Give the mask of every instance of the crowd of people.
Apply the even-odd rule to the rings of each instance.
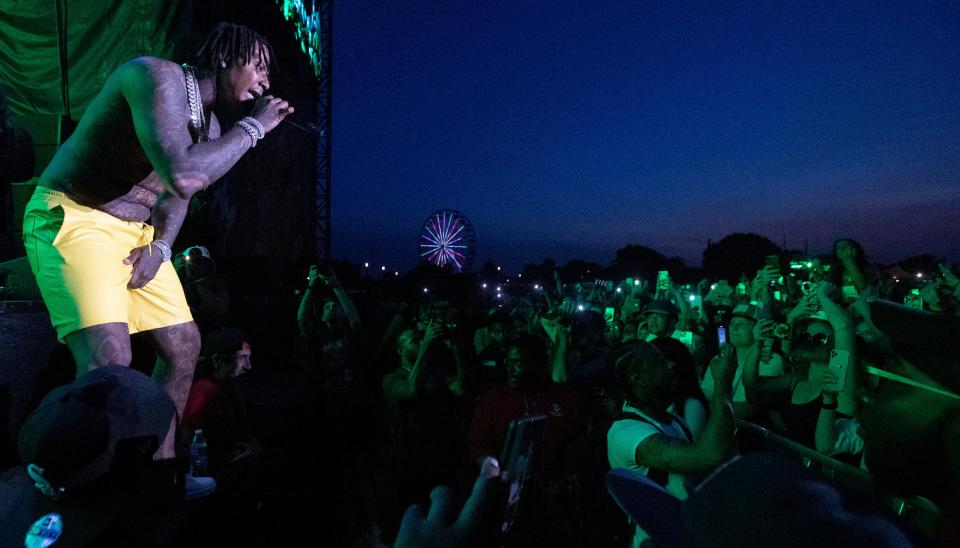
[[[610,280],[564,279],[555,271],[550,286],[445,274],[446,290],[369,280],[345,287],[331,266],[310,266],[297,304],[276,301],[255,311],[222,280],[215,258],[202,244],[173,252],[191,198],[221,177],[295,109],[269,92],[274,51],[262,36],[240,25],[221,23],[214,28],[187,65],[144,56],[119,66],[45,170],[24,214],[24,246],[58,337],[70,350],[69,378],[40,394],[17,439],[21,465],[0,473],[0,544],[138,546],[227,545],[568,546],[960,545],[960,282],[956,268],[946,264],[918,279],[872,265],[858,242],[840,238],[824,264],[773,254],[757,265],[744,258],[739,279],[687,280],[689,272]]]
[[[219,278],[214,258],[201,245],[188,248],[173,259],[204,341],[181,424],[185,441],[201,428],[209,441],[210,471],[218,483],[217,497],[250,517],[271,497],[288,495],[317,511],[332,544],[421,546],[426,538],[458,538],[449,528],[472,523],[470,538],[508,545],[629,546],[669,544],[664,526],[695,538],[704,530],[679,518],[664,525],[658,503],[610,495],[608,472],[632,473],[639,493],[653,486],[679,501],[702,499],[726,474],[739,474],[743,497],[781,485],[787,498],[808,487],[738,471],[731,461],[759,468],[773,465],[744,458],[758,454],[781,457],[845,502],[820,494],[810,506],[766,507],[767,519],[794,524],[777,530],[786,535],[810,522],[825,536],[804,537],[821,544],[841,534],[865,545],[956,543],[960,476],[957,445],[960,435],[958,277],[949,265],[917,287],[916,278],[889,283],[854,241],[839,240],[829,267],[782,268],[773,256],[748,281],[706,280],[686,285],[661,272],[657,279],[566,283],[558,277],[552,287],[513,284],[497,296],[482,290],[389,295],[375,280],[344,289],[333,269],[311,267],[295,313],[296,332],[289,334],[289,361],[260,365],[256,358],[259,341],[243,330],[237,304]],[[454,523],[422,517],[427,508],[456,517],[456,501],[480,493],[501,517],[506,494],[480,485],[496,481],[513,420],[544,416],[542,435],[536,440],[530,475],[507,534],[473,502]],[[284,421],[264,410],[261,382],[297,397],[296,443],[275,441]],[[732,516],[727,533],[712,532],[700,545],[749,544],[750,530]],[[299,486],[282,485],[276,468],[294,466]],[[803,515],[822,502],[830,517]],[[865,509],[864,498],[882,501]],[[777,540],[767,535],[756,546]]]

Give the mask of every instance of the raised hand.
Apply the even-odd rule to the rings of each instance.
[[[318,272],[318,277],[327,287],[335,288],[339,286],[339,281],[335,274],[333,270],[328,270],[325,272]]]
[[[956,290],[960,284],[960,279],[947,265],[940,263],[938,267],[943,277],[943,280],[946,285]]]
[[[753,287],[765,287],[769,282],[769,277],[766,268],[758,270],[753,280]]]
[[[822,281],[817,286],[815,293],[818,300],[821,304],[825,300],[834,300],[839,294],[837,286],[827,281]]]
[[[643,295],[647,293],[650,285],[649,281],[643,278],[637,278],[634,282],[634,284],[630,290],[632,294],[637,295]]]
[[[820,386],[823,397],[825,403],[833,403],[836,399],[838,392],[828,389],[831,386],[836,386],[839,380],[838,374],[835,370],[828,368],[824,368],[821,373],[819,379]]]
[[[314,287],[320,277],[320,271],[317,265],[311,265],[309,269],[308,278],[308,287]]]
[[[716,386],[728,386],[732,383],[738,365],[734,346],[727,344],[721,347],[719,352],[711,361],[709,367]]]
[[[731,304],[731,300],[733,293],[733,289],[726,280],[720,280],[713,285],[704,299],[705,302],[713,302],[717,304],[723,304],[727,305]]]
[[[422,338],[420,346],[421,351],[425,350],[441,334],[442,326],[433,320],[429,320]]]
[[[287,101],[271,95],[266,95],[256,99],[253,107],[249,115],[259,121],[263,127],[265,132],[268,132],[275,128],[281,122],[285,116],[294,112],[294,107],[290,106]]]
[[[467,501],[458,513],[454,500],[453,491],[447,486],[436,487],[431,493],[429,510],[426,516],[419,505],[410,506],[403,517],[394,548],[417,548],[436,547],[450,548],[493,545],[499,532],[498,520],[502,518],[507,496],[506,487],[500,477],[499,463],[493,457],[487,457],[481,467],[481,472]]]
[[[803,296],[795,307],[787,314],[787,321],[791,323],[801,318],[809,316],[815,313],[819,309],[816,293],[812,292]]]
[[[316,265],[311,265],[308,276],[308,282],[311,288],[318,282],[327,287],[335,288],[339,285],[339,281],[331,268],[324,272]]]
[[[754,344],[759,345],[762,340],[768,340],[773,338],[773,330],[775,326],[773,320],[767,319],[761,319],[754,324],[753,331]]]
[[[775,266],[769,265],[765,267],[764,266],[763,270],[766,279],[765,283],[769,284],[770,283],[778,281],[781,275],[780,271]]]

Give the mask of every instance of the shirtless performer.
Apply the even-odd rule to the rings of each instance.
[[[171,247],[184,220],[190,197],[222,177],[253,145],[295,109],[284,100],[266,94],[273,57],[269,43],[257,33],[240,25],[220,23],[194,55],[193,67],[146,56],[124,63],[110,76],[81,119],[75,132],[60,148],[43,173],[38,186],[25,211],[23,228],[26,251],[59,338],[67,344],[81,373],[109,364],[131,364],[130,333],[146,332],[159,356],[153,377],[174,400],[179,417],[183,413],[200,347],[200,336],[187,305],[181,285],[170,261]],[[174,423],[155,458],[163,460],[174,458]],[[242,116],[243,107],[250,112],[231,127],[222,128],[214,111]]]

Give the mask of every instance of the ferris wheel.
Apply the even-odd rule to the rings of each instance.
[[[466,271],[470,269],[474,260],[476,251],[476,241],[475,234],[472,224],[466,216],[457,210],[445,209],[438,209],[426,219],[420,231],[419,243],[421,260],[441,267],[450,265],[458,271]]]

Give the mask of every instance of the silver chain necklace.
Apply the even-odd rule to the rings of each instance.
[[[198,142],[205,142],[209,140],[207,127],[201,99],[199,85],[193,69],[189,64],[185,63],[181,65],[183,69],[186,81],[186,88],[188,101],[191,113],[190,118],[190,124],[198,136]]]
[[[542,394],[542,391],[537,393],[532,403],[529,402],[526,394],[520,393],[523,399],[524,409],[523,416],[530,416],[531,412],[535,407],[539,400]]]

